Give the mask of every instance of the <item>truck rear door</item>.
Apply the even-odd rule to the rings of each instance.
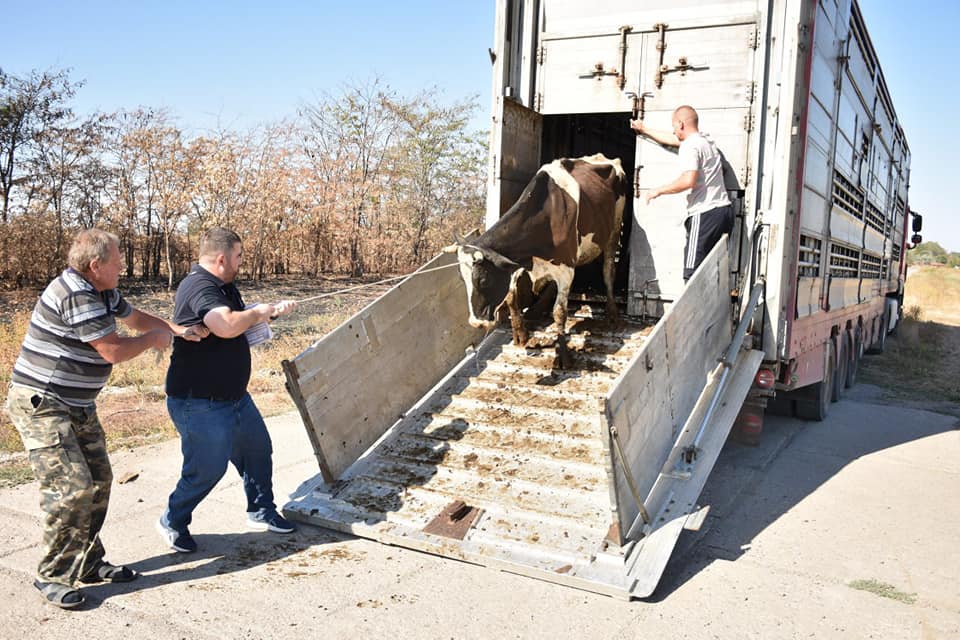
[[[751,135],[756,125],[753,105],[758,87],[756,76],[757,25],[755,16],[725,18],[723,22],[693,22],[674,19],[666,11],[662,22],[643,34],[640,72],[628,79],[627,88],[643,97],[640,115],[648,127],[670,132],[672,113],[680,105],[690,105],[698,112],[701,131],[710,135],[726,158],[725,175],[728,190],[737,212],[745,208],[741,198],[751,182]],[[635,199],[634,206],[636,225],[632,232],[629,313],[639,313],[643,293],[657,292],[664,300],[675,300],[683,288],[682,261],[685,238],[686,197],[682,195],[658,198],[649,205],[643,203],[644,194],[650,189],[670,182],[681,172],[674,152],[649,141],[638,141],[636,152]],[[731,246],[732,268],[738,269],[740,250]]]

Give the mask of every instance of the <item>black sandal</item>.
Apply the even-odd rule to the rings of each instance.
[[[78,606],[84,603],[85,598],[81,591],[59,583],[43,582],[38,579],[34,581],[34,585],[41,593],[48,603],[64,609],[70,609]]]
[[[138,577],[137,572],[125,566],[121,566],[113,565],[103,560],[94,571],[87,575],[80,578],[80,582],[87,584],[93,584],[102,582],[117,583],[131,582]]]

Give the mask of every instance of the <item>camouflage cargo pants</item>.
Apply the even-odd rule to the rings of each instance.
[[[7,409],[13,423],[21,436],[41,491],[41,507],[45,515],[42,548],[43,555],[38,566],[38,576],[43,581],[60,583],[72,586],[77,578],[92,572],[105,555],[98,535],[105,520],[113,475],[106,449],[105,438],[95,407],[72,407],[51,396],[18,386],[11,386],[8,396]]]

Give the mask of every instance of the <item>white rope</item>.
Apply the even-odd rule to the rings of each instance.
[[[367,287],[375,286],[398,280],[403,280],[418,275],[458,266],[458,261],[452,264],[413,272],[414,273],[384,279],[376,282],[358,285],[335,291],[325,293],[295,301],[299,304],[323,298],[342,294]]]

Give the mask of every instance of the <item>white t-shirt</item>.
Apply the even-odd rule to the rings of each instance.
[[[698,171],[698,176],[695,184],[687,196],[687,204],[688,216],[697,215],[725,205],[729,205],[730,201],[724,185],[721,155],[714,142],[704,133],[694,133],[681,142],[678,153],[682,171]]]

